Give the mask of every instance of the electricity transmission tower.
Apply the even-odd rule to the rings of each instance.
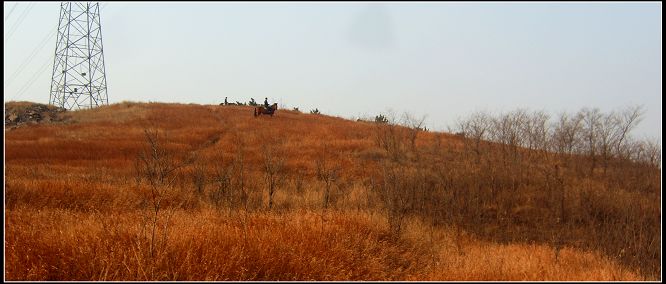
[[[62,2],[58,27],[49,103],[69,110],[92,108],[102,105],[108,105],[107,87],[102,42],[99,3]]]

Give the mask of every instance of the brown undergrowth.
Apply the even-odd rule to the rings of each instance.
[[[589,166],[583,157],[556,163],[545,154],[513,156],[503,148],[444,133],[413,131],[405,127],[281,110],[273,117],[253,117],[251,107],[124,102],[96,109],[69,113],[69,124],[35,125],[5,131],[5,275],[7,280],[651,280],[659,278],[659,248],[660,188],[650,165],[609,164],[607,171],[623,171],[632,179],[616,180],[600,173],[589,176],[577,174],[576,168]]]

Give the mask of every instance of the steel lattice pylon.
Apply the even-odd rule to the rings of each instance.
[[[102,42],[99,3],[92,3],[62,2],[58,30],[50,93],[49,104],[65,108],[69,110],[91,108],[101,105],[108,105],[107,87]]]

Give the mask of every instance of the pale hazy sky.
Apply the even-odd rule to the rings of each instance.
[[[553,115],[563,111],[573,112],[583,107],[597,107],[606,112],[628,105],[643,105],[646,112],[643,121],[633,134],[639,138],[645,136],[661,139],[662,6],[660,2],[556,3],[515,3],[388,2],[384,3],[222,2],[100,2],[109,102],[146,101],[217,104],[225,100],[246,102],[252,97],[260,103],[265,97],[291,108],[297,106],[304,112],[317,108],[325,114],[349,118],[373,116],[391,110],[398,114],[409,112],[417,116],[427,115],[426,126],[434,130],[446,130],[457,118],[478,110],[497,112],[523,107],[532,110],[544,110]],[[4,101],[21,100],[48,103],[60,2],[4,2]]]

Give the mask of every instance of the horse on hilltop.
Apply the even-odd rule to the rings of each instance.
[[[254,115],[255,117],[262,114],[267,114],[271,116],[273,116],[274,112],[278,109],[278,107],[277,103],[273,103],[272,105],[267,108],[266,108],[263,106],[259,106],[255,107],[254,111]]]

